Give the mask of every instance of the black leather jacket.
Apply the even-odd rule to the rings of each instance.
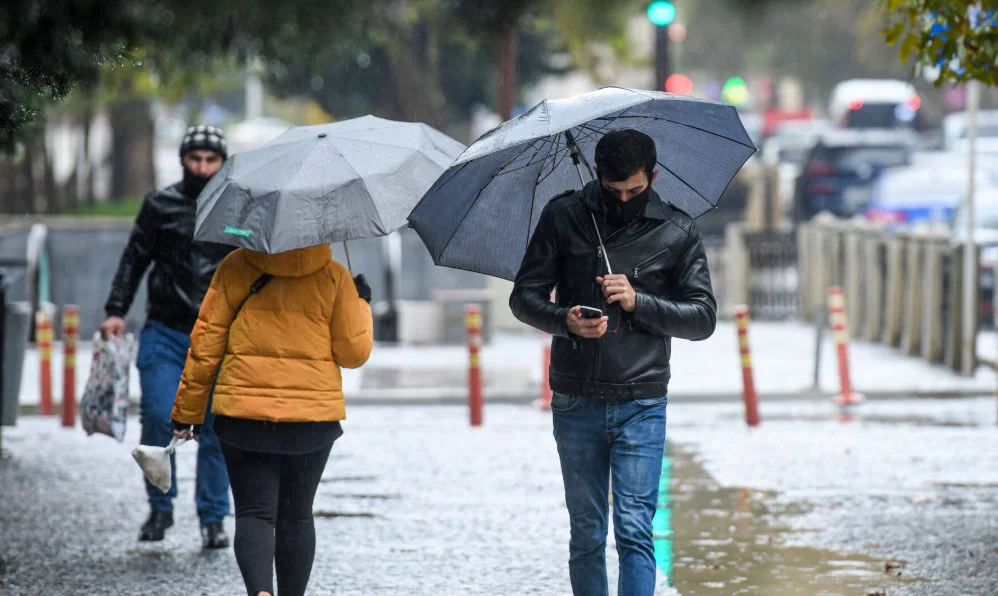
[[[193,242],[196,213],[196,195],[192,198],[183,192],[183,183],[179,183],[154,192],[145,198],[121,258],[105,307],[108,316],[125,316],[131,304],[146,269],[153,264],[148,280],[148,297],[147,318],[186,333],[192,330],[202,301],[218,264],[234,247],[213,243]]]
[[[601,399],[630,399],[666,396],[670,374],[671,337],[703,341],[715,330],[716,310],[705,253],[693,220],[685,213],[663,201],[653,190],[642,215],[617,230],[611,230],[600,214],[600,186],[596,180],[582,189],[555,197],[545,207],[530,240],[510,298],[511,309],[518,320],[554,335],[549,376],[551,389],[555,392]],[[591,213],[595,214],[614,273],[625,273],[637,295],[634,313],[624,312],[616,303],[609,306],[595,277],[606,273],[606,266],[594,229]],[[584,339],[568,332],[567,313],[575,304],[601,308],[609,317],[608,331],[601,339]],[[556,288],[556,303],[549,302],[551,290]]]

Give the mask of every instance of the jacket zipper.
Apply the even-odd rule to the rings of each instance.
[[[632,270],[632,276],[635,278],[639,278],[640,270],[668,256],[671,252],[670,248],[666,248],[661,251],[635,265]]]

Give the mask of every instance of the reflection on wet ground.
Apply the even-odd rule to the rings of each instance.
[[[707,474],[690,453],[671,444],[664,459],[659,509],[654,522],[656,557],[661,572],[682,595],[689,596],[704,594],[719,595],[763,594],[767,596],[798,595],[816,596],[853,594],[866,595],[885,594],[891,584],[915,581],[905,575],[903,562],[876,559],[866,556],[785,545],[788,529],[773,525],[773,514],[794,514],[785,507],[776,513],[767,504],[774,493],[721,487]]]

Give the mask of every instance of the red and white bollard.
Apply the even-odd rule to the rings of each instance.
[[[469,304],[465,306],[466,324],[469,354],[469,365],[468,374],[470,422],[471,426],[481,426],[483,422],[483,404],[482,381],[479,356],[482,345],[481,324],[481,307],[476,304]]]
[[[551,336],[546,333],[542,334],[544,343],[543,347],[542,364],[542,376],[540,396],[536,404],[538,408],[544,411],[549,411],[551,407],[552,396],[553,394],[550,385],[549,373],[551,357]]]
[[[70,428],[75,427],[76,409],[76,360],[78,340],[79,307],[75,305],[65,305],[63,309],[63,327],[62,338],[64,349],[64,359],[62,405],[62,426]]]
[[[863,401],[863,396],[853,391],[850,375],[848,352],[849,339],[846,314],[845,301],[841,287],[835,286],[829,289],[828,305],[831,324],[836,343],[840,377],[840,394],[833,399],[833,403],[842,407],[858,404]]]
[[[39,310],[36,315],[36,340],[40,361],[39,371],[40,375],[39,385],[40,389],[40,399],[38,409],[39,415],[54,415],[54,409],[52,395],[52,368],[51,364],[52,356],[53,333],[51,315],[45,310]]]
[[[754,379],[748,334],[749,318],[749,308],[743,304],[734,308],[736,321],[743,381],[743,397],[745,408],[745,417],[747,425],[751,427],[758,426],[760,422],[757,393],[754,384]]]

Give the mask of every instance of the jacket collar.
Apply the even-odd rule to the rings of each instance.
[[[580,198],[583,204],[591,211],[598,215],[601,215],[600,202],[601,185],[598,180],[593,180],[585,185],[585,186],[580,192]],[[665,203],[653,188],[650,191],[649,199],[641,215],[644,217],[663,221],[668,219],[666,214]]]

